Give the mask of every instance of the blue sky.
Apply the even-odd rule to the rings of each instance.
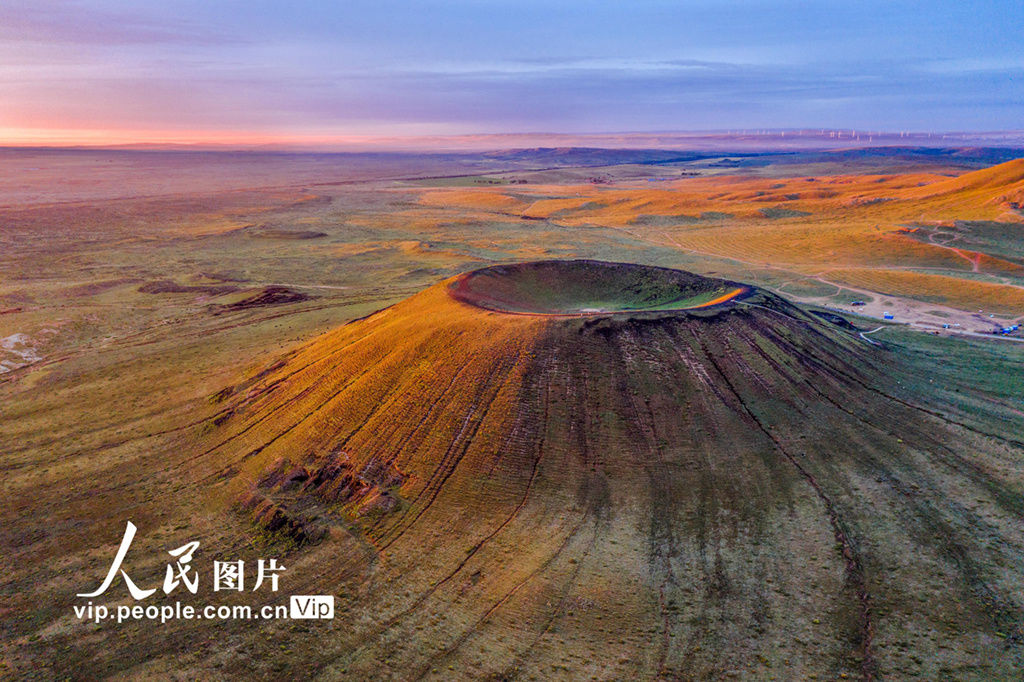
[[[888,130],[987,130],[1024,128],[1024,2],[822,2],[710,1],[561,2],[470,0],[284,2],[226,0],[147,2],[104,0],[4,0],[0,16],[0,136],[115,133],[141,139],[154,135],[405,135],[522,132],[582,132],[809,127],[846,127]]]

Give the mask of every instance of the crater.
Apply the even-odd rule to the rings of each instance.
[[[489,267],[465,274],[452,283],[449,294],[457,300],[484,309],[505,313],[560,316],[583,316],[632,312],[685,310],[723,304],[747,293],[749,288],[737,283],[679,270],[645,265],[587,260],[549,260]]]

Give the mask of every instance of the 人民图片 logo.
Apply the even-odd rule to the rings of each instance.
[[[197,540],[168,551],[175,561],[167,565],[162,587],[165,594],[169,594],[182,583],[186,589],[193,594],[197,593],[199,578],[198,574],[191,565],[191,561],[200,544]],[[143,600],[155,593],[157,588],[145,589],[139,588],[122,567],[125,558],[137,531],[137,527],[129,521],[120,545],[105,579],[95,591],[84,593],[77,593],[77,597],[94,597],[106,593],[119,571],[133,599]],[[213,561],[213,581],[214,591],[227,590],[244,591],[245,565],[243,560],[225,562]],[[259,559],[257,575],[253,591],[258,590],[268,579],[273,592],[278,591],[278,573],[285,571],[285,567],[277,565],[277,559]]]

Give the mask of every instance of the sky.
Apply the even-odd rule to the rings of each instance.
[[[1021,130],[1024,126],[1024,2],[1017,0],[848,1],[684,0],[561,1],[557,0],[305,0],[4,0],[0,5],[0,144],[125,142],[325,140],[536,132],[579,133],[821,127],[929,131]]]

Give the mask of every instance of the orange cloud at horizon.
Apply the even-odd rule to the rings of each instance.
[[[0,127],[0,146],[22,147],[27,146],[156,146],[168,145],[225,146],[239,145],[247,147],[295,145],[299,146],[358,147],[397,144],[406,139],[424,140],[424,137],[406,138],[398,136],[318,134],[287,134],[250,131],[198,130],[134,130]]]

